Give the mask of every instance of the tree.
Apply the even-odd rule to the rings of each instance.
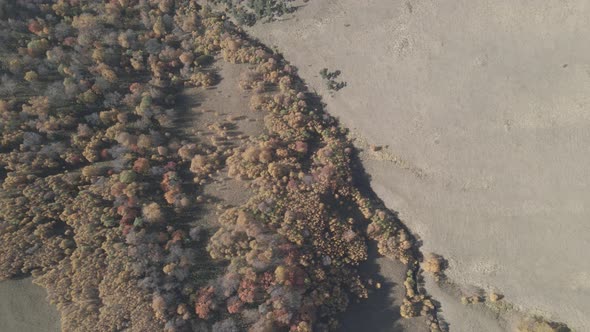
[[[157,203],[153,202],[143,206],[142,210],[142,214],[145,220],[151,223],[159,223],[163,221],[164,216],[162,211],[160,207]]]
[[[199,318],[204,319],[208,319],[210,315],[214,305],[213,297],[214,297],[215,290],[212,286],[208,286],[200,289],[197,294],[195,305],[195,311]]]
[[[42,39],[38,39],[30,41],[27,45],[27,50],[29,55],[33,57],[38,57],[45,54],[45,53],[49,48],[49,43],[47,39],[43,38]]]

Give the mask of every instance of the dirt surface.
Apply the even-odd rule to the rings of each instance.
[[[247,66],[234,64],[219,60],[212,69],[220,76],[218,84],[208,89],[198,88],[188,88],[183,93],[183,105],[187,111],[177,120],[178,124],[177,129],[182,131],[185,138],[190,142],[204,142],[210,144],[217,144],[228,150],[238,146],[250,138],[262,134],[264,129],[263,112],[252,112],[249,107],[251,92],[242,90],[239,86],[239,80],[241,75],[249,70]],[[210,182],[205,185],[202,194],[203,198],[211,203],[205,205],[205,215],[197,217],[196,223],[204,222],[214,225],[218,215],[216,214],[222,210],[217,208],[220,204],[226,207],[238,206],[246,202],[250,196],[247,182],[241,182],[227,176],[227,169],[225,168],[215,174]],[[219,140],[220,134],[215,128],[219,125],[227,126],[224,140]]]
[[[300,76],[324,97],[330,113],[337,116],[360,137],[359,146],[384,146],[379,153],[366,152],[364,164],[372,178],[372,187],[423,242],[423,251],[441,254],[449,261],[448,277],[468,292],[475,287],[500,292],[519,309],[565,322],[578,331],[590,330],[590,261],[581,254],[590,246],[587,201],[590,196],[589,164],[590,126],[590,52],[588,44],[590,7],[586,1],[468,1],[312,0],[282,21],[254,26],[249,32],[269,46],[274,46],[299,68]],[[495,327],[485,323],[489,317],[472,318],[481,322],[459,328],[453,321],[475,313],[449,314],[461,305],[441,298],[442,314],[457,331],[494,331]],[[325,68],[343,71],[339,78],[349,84],[335,94],[327,90],[318,71]]]
[[[7,332],[56,332],[60,331],[60,321],[57,309],[49,304],[45,299],[47,295],[46,291],[42,288],[33,284],[31,278],[24,278],[26,279],[4,281],[0,282],[0,331]]]

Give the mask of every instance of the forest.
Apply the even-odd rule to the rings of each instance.
[[[0,241],[4,247],[0,257],[0,280],[32,275],[35,282],[48,290],[49,300],[59,308],[63,331],[336,331],[339,316],[353,301],[366,298],[377,290],[370,276],[362,275],[358,267],[368,259],[368,247],[374,243],[380,254],[407,264],[406,295],[401,310],[402,317],[425,316],[432,330],[438,330],[435,304],[418,286],[420,256],[414,239],[393,213],[359,187],[360,177],[354,170],[355,150],[346,132],[306,88],[295,68],[277,54],[249,38],[224,15],[189,0],[31,1],[19,0],[0,4],[0,93]],[[178,135],[179,95],[187,88],[211,89],[220,81],[214,66],[220,62],[246,64],[251,72],[240,80],[241,88],[252,92],[249,109],[264,114],[264,133],[231,147],[204,141],[187,141]],[[199,220],[194,213],[207,203],[198,198],[213,173],[222,171],[235,180],[249,183],[251,197],[245,204],[224,209],[217,220]]]

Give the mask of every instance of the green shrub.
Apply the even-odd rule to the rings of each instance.
[[[124,170],[126,171],[121,172],[119,178],[121,182],[128,184],[133,183],[136,179],[138,174],[133,171],[129,170]]]

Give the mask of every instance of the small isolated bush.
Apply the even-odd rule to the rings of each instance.
[[[347,82],[341,81],[339,82],[335,80],[341,73],[341,72],[342,71],[338,70],[331,72],[326,68],[324,68],[320,71],[320,75],[324,80],[328,89],[330,90],[337,91],[347,86]]]
[[[423,269],[427,272],[431,273],[432,274],[436,277],[440,277],[442,274],[445,267],[445,261],[442,257],[442,256],[435,254],[431,253],[427,255],[426,256],[423,263]]]

